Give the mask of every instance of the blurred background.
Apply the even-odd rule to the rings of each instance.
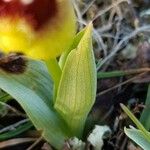
[[[93,42],[98,74],[98,80],[97,95],[96,102],[90,115],[91,118],[94,123],[105,124],[109,125],[113,131],[113,135],[107,139],[104,146],[104,150],[126,150],[124,149],[135,150],[140,149],[133,144],[123,133],[123,127],[133,123],[123,114],[120,108],[120,103],[123,103],[129,106],[134,114],[138,117],[143,109],[147,93],[148,85],[150,81],[150,77],[148,72],[145,70],[149,70],[150,62],[150,0],[73,0],[74,6],[78,18],[79,30],[81,30],[88,22],[92,21],[94,25]],[[115,74],[112,73],[120,73],[117,71],[127,71],[127,75],[124,76]],[[100,74],[103,72],[108,72],[108,76]]]

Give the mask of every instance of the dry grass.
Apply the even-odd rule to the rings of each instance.
[[[150,25],[149,25],[144,22],[142,22],[142,18],[140,18],[140,14],[142,9],[140,11],[139,7],[138,13],[136,10],[137,4],[133,3],[132,0],[106,0],[108,1],[102,0],[75,0],[73,1],[76,13],[78,17],[79,29],[82,29],[88,22],[92,21],[94,24],[94,38],[95,46],[94,48],[97,60],[99,65],[98,64],[97,70],[106,70],[109,65],[114,59],[117,54],[124,48],[131,43],[132,45],[136,45],[136,46],[144,39],[148,41],[148,36],[150,32]],[[139,41],[135,43],[133,41],[137,39],[137,36]]]

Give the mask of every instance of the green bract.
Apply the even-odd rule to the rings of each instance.
[[[96,69],[93,52],[92,47],[92,37],[91,39],[92,24],[90,24],[87,28],[83,36],[76,49],[72,50],[69,54],[66,60],[62,73],[55,103],[54,107],[61,115],[66,122],[70,129],[72,133],[72,135],[75,135],[80,136],[82,132],[87,116],[95,100],[96,92]]]
[[[66,60],[62,73],[55,103],[55,108],[63,118],[66,122],[72,132],[73,135],[77,135],[79,136],[82,132],[86,118],[95,100],[96,92],[96,69],[93,52],[92,47],[92,37],[91,39],[92,24],[90,24],[87,28],[83,36],[76,49],[72,50],[69,54]]]

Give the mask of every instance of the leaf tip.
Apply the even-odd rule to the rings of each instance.
[[[88,32],[92,33],[93,25],[93,23],[91,21],[87,26],[87,32]]]
[[[121,103],[120,102],[120,107],[124,110],[125,105]]]

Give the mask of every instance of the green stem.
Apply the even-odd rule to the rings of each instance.
[[[59,84],[59,83],[61,76],[61,72],[62,74],[61,68],[60,68],[58,63],[56,59],[50,59],[46,61],[46,64],[48,68],[48,70],[54,82],[54,101],[56,96],[56,95]]]

